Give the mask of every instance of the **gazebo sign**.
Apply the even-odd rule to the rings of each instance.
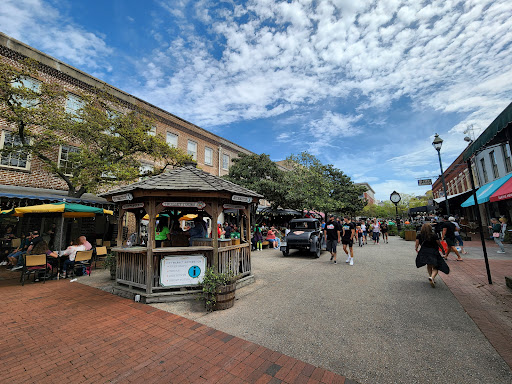
[[[237,195],[233,195],[232,197],[232,201],[235,201],[247,203],[251,203],[252,201],[252,197],[243,196]]]
[[[162,202],[162,206],[165,207],[188,208],[193,208],[202,209],[207,205],[203,202],[199,201],[200,202]]]
[[[144,207],[144,203],[142,202],[139,203],[127,204],[122,205],[122,209],[127,210],[131,209],[142,208]]]
[[[115,202],[125,201],[129,201],[133,199],[133,195],[130,193],[126,193],[124,194],[112,196],[112,201]]]
[[[203,279],[206,267],[206,258],[202,255],[188,255],[186,256],[167,256],[162,258],[160,262],[160,285],[164,287],[191,285],[197,285],[201,283]]]
[[[247,208],[243,205],[226,204],[223,204],[223,208],[226,209],[233,209],[238,210]]]
[[[432,180],[430,179],[419,179],[418,182],[418,186],[432,185]]]

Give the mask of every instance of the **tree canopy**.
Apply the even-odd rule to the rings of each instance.
[[[252,155],[240,154],[239,158],[234,159],[228,175],[224,178],[253,190],[265,196],[274,208],[278,207],[295,209],[300,211],[304,209],[325,212],[337,212],[347,214],[354,214],[362,209],[366,203],[362,197],[365,187],[355,185],[342,171],[331,165],[324,165],[314,156],[306,152],[302,152],[298,155],[293,155],[288,158],[286,164],[286,171],[280,169],[266,154],[258,155]]]
[[[1,152],[2,157],[13,153],[39,159],[47,170],[62,179],[67,185],[69,190],[68,195],[78,197],[87,192],[96,192],[108,185],[135,180],[143,174],[147,175],[160,173],[167,167],[181,164],[190,157],[177,148],[171,148],[162,137],[154,134],[155,126],[153,120],[138,108],[129,108],[103,90],[71,95],[55,82],[38,82],[38,63],[33,61],[24,61],[19,68],[0,62],[0,119],[4,120],[11,129],[15,139],[10,146],[4,146]],[[151,170],[142,171],[141,162],[142,158],[152,160],[156,166]],[[65,154],[65,167],[61,155]]]

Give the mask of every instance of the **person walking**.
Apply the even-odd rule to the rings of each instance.
[[[460,226],[458,222],[456,221],[454,217],[449,217],[450,221],[452,221],[456,228],[455,231],[455,238],[457,242],[458,242],[461,249],[462,254],[467,254],[463,247],[463,240],[460,234]]]
[[[388,243],[388,224],[385,220],[381,223],[380,228],[383,238],[383,241],[386,243]]]
[[[353,241],[355,235],[355,231],[356,225],[351,221],[349,216],[345,216],[343,226],[342,228],[343,232],[341,240],[343,247],[343,251],[346,253],[348,257],[346,261],[350,266],[354,265]]]
[[[337,244],[341,242],[340,233],[340,227],[335,219],[333,215],[329,216],[329,220],[326,224],[324,230],[324,236],[326,239],[326,247],[327,251],[331,253],[331,257],[330,260],[337,264],[336,258],[337,252]]]
[[[263,236],[261,232],[261,229],[257,224],[254,229],[253,238],[253,243],[257,251],[262,251]]]
[[[499,247],[501,249],[496,252],[501,254],[505,253],[505,250],[502,241],[504,237],[502,224],[495,218],[491,219],[492,226],[488,227],[492,229],[493,234],[493,238],[495,242]]]
[[[463,261],[463,260],[455,246],[455,233],[456,227],[450,219],[454,217],[448,217],[446,214],[443,218],[441,236],[441,240],[446,241],[447,246],[447,250],[446,254],[444,258],[447,259],[452,250],[457,256],[457,261]]]
[[[416,260],[416,265],[418,269],[426,265],[429,277],[428,278],[430,285],[435,289],[435,279],[439,270],[446,274],[449,274],[450,270],[444,259],[439,253],[439,249],[441,249],[444,255],[444,251],[441,245],[439,239],[429,223],[423,224],[420,232],[416,238],[415,249],[417,253]]]
[[[358,239],[358,244],[361,248],[363,246],[364,242],[363,236],[363,232],[361,227],[361,223],[358,223],[356,226],[356,235]]]
[[[378,222],[375,218],[372,222],[372,238],[374,242],[374,246],[376,244],[379,244],[380,232],[380,227]]]
[[[367,227],[365,221],[362,221],[361,224],[361,228],[363,235],[363,240],[364,244],[367,244]]]

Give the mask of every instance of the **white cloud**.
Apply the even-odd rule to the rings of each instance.
[[[112,67],[104,59],[112,53],[111,48],[105,43],[104,36],[88,31],[64,18],[57,9],[41,0],[3,0],[0,9],[0,27],[2,32],[32,46],[36,46],[44,52],[57,57],[66,62],[76,66],[85,67],[89,70],[104,70],[111,71]]]

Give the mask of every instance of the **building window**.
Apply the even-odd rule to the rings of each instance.
[[[61,146],[60,149],[59,163],[59,167],[63,172],[66,175],[72,175],[74,166],[74,164],[71,158],[73,153],[77,153],[79,152],[79,148],[74,147],[70,146]]]
[[[38,93],[40,89],[41,82],[35,79],[28,77],[23,77],[18,81],[12,84],[13,88],[20,88],[24,87],[27,89],[36,93]],[[19,95],[15,95],[14,99],[19,102],[21,106],[25,108],[29,108],[33,107],[37,105],[38,101],[34,99],[26,99]]]
[[[29,155],[20,150],[18,150],[3,154],[0,154],[0,165],[5,166],[23,169],[29,169]],[[0,149],[4,149],[20,146],[21,142],[18,136],[8,131],[2,131],[0,137]]]
[[[205,159],[204,163],[207,165],[213,165],[213,149],[208,147],[205,147]]]
[[[171,147],[177,148],[178,146],[178,135],[175,134],[170,132],[167,132],[166,139],[167,144]]]
[[[494,179],[500,178],[499,177],[498,167],[496,161],[495,152],[494,150],[489,153],[489,157],[491,162]]]
[[[193,157],[193,160],[197,160],[197,143],[193,141],[189,140],[188,142],[187,149],[187,153]]]
[[[148,130],[148,134],[152,136],[156,136],[156,128],[157,130],[156,126],[153,125],[149,131]]]
[[[502,151],[504,159],[506,173],[508,174],[508,173],[512,172],[511,156],[509,146],[506,144],[501,144]]]
[[[65,112],[67,113],[75,116],[74,120],[79,120],[78,115],[79,111],[84,107],[85,103],[79,96],[69,93],[68,92],[66,103]]]
[[[229,169],[229,165],[230,159],[229,155],[225,154],[223,154],[222,159],[222,167],[224,170],[228,170]]]
[[[482,170],[483,177],[484,179],[484,183],[488,183],[488,177],[485,165],[485,161],[484,159],[480,159]]]

